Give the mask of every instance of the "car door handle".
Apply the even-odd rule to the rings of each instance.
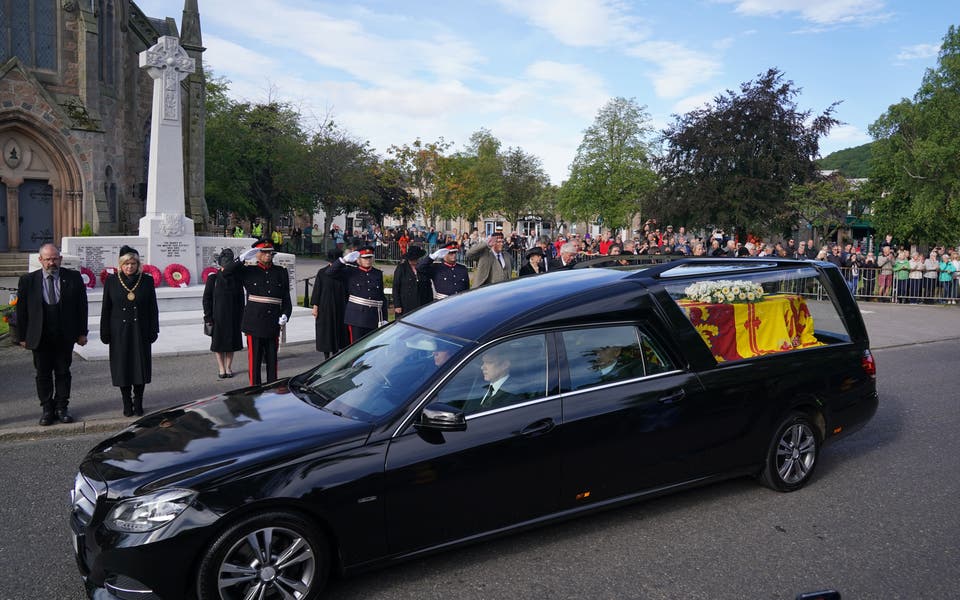
[[[676,403],[682,400],[685,396],[685,390],[681,388],[677,391],[673,393],[663,396],[657,401],[662,404],[671,404]]]
[[[552,430],[555,426],[554,420],[547,418],[535,422],[527,426],[520,431],[520,435],[529,437],[544,434]]]

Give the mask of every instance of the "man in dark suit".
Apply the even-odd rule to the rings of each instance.
[[[483,378],[486,383],[483,387],[484,392],[480,397],[469,400],[464,407],[464,413],[469,414],[510,405],[521,400],[521,396],[511,391],[509,382],[510,376],[511,358],[505,351],[495,349],[485,353],[481,359],[481,371]]]
[[[560,248],[559,253],[559,257],[549,261],[549,272],[559,271],[572,269],[576,261],[578,251],[577,246],[574,242],[565,242]]]
[[[42,415],[38,423],[43,426],[51,425],[56,419],[63,423],[71,423],[73,419],[68,411],[71,381],[70,369],[74,344],[86,345],[88,330],[88,309],[86,288],[79,272],[61,267],[61,254],[54,244],[45,244],[38,250],[42,268],[21,277],[18,284],[17,327],[19,346],[33,350],[37,391],[42,407]]]

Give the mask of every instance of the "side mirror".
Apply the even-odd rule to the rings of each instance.
[[[441,431],[465,431],[467,426],[465,416],[462,410],[443,403],[432,403],[423,409],[419,421],[415,423],[415,427],[422,430]]]

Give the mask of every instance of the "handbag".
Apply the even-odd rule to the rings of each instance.
[[[213,323],[211,322],[204,322],[203,327],[203,329],[204,335],[208,336],[212,336],[213,328]]]

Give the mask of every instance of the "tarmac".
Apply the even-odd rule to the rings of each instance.
[[[107,347],[93,351],[100,342],[91,335],[87,357],[78,352],[74,358],[71,412],[75,419],[74,423],[39,426],[40,407],[36,398],[32,354],[12,344],[9,339],[0,339],[0,372],[6,372],[0,383],[0,443],[49,437],[118,432],[134,423],[132,418],[119,417],[119,395],[110,383],[108,362],[101,355]],[[218,380],[209,347],[209,338],[203,336],[199,320],[194,312],[189,317],[190,323],[174,323],[180,316],[168,316],[169,322],[161,325],[161,335],[153,350],[153,383],[147,386],[145,402],[148,411],[192,399],[207,397],[247,385],[246,351],[237,352],[234,367],[236,378]],[[860,306],[870,337],[872,350],[899,349],[934,342],[956,342],[955,350],[960,350],[960,305],[906,305],[877,302],[861,302]],[[287,327],[287,335],[280,348],[280,376],[285,377],[304,371],[320,362],[322,357],[314,348],[314,329],[310,310],[300,307]],[[304,277],[312,277],[325,262],[319,259],[298,257],[297,271],[301,281],[297,281],[297,294],[304,295]],[[16,278],[0,278],[0,297],[5,302],[6,288],[16,288]],[[883,379],[883,359],[878,359],[878,378]],[[393,265],[378,265],[385,273],[392,273]]]

